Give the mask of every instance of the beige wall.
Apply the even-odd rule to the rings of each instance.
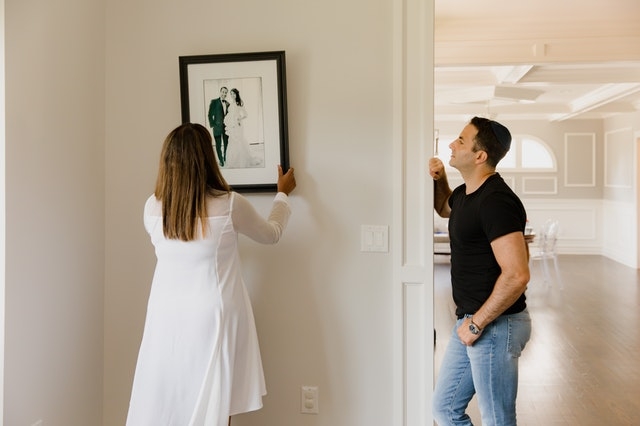
[[[277,247],[262,247],[242,239],[246,276],[254,303],[269,390],[263,411],[238,419],[234,424],[293,425],[384,425],[392,423],[393,341],[391,291],[391,262],[388,254],[360,253],[360,224],[391,224],[392,94],[392,2],[386,1],[325,2],[320,4],[285,2],[155,2],[61,0],[57,2],[8,0],[6,4],[7,172],[5,424],[86,425],[122,425],[125,415],[155,257],[141,224],[141,205],[152,189],[160,144],[165,134],[180,121],[177,57],[181,55],[272,50],[286,50],[291,164],[297,168],[299,188],[292,200],[294,212],[287,235]],[[320,386],[320,416],[299,415],[299,386]],[[250,199],[266,214],[271,197],[261,194]]]
[[[268,389],[263,410],[234,420],[234,426],[251,425],[392,425],[392,354],[391,255],[360,253],[360,224],[391,224],[392,209],[392,1],[384,0],[327,1],[323,2],[259,1],[216,2],[199,0],[146,2],[111,0],[107,1],[106,180],[105,384],[105,425],[121,425],[125,417],[154,262],[153,250],[141,225],[142,204],[153,188],[160,146],[166,133],[180,122],[178,56],[187,55],[278,50],[286,50],[291,165],[296,167],[299,187],[292,197],[293,213],[285,238],[276,247],[260,246],[242,238],[241,243],[247,280],[254,305]],[[300,385],[318,385],[320,390],[320,415],[300,415]],[[272,195],[249,197],[266,214]]]
[[[0,154],[0,258],[0,383],[4,383],[5,325],[5,300],[6,254],[5,250],[6,244],[6,205],[5,198],[6,190],[5,173],[6,169],[5,154],[5,115],[6,111],[5,106],[5,52],[4,48],[5,44],[4,31],[0,32]],[[4,409],[4,386],[0,386],[0,419],[3,419]],[[4,30],[4,0],[0,0],[0,25]]]
[[[6,106],[6,320],[4,402],[4,425],[29,425],[41,419],[45,425],[97,425],[102,417],[103,326],[105,181],[104,144],[104,67],[104,5],[102,0],[82,0],[36,1],[5,0]]]

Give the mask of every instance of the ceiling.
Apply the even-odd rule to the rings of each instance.
[[[434,77],[435,119],[441,121],[467,120],[475,114],[503,120],[537,120],[560,121],[571,119],[600,119],[640,110],[640,2],[636,0],[582,0],[579,7],[570,0],[538,0],[534,2],[505,2],[501,0],[435,0],[435,62]]]

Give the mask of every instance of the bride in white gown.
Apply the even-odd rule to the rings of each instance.
[[[229,141],[226,155],[225,168],[245,168],[251,166],[251,156],[248,143],[244,135],[243,122],[247,117],[247,113],[243,105],[244,105],[237,88],[231,88],[230,93],[231,101],[226,115],[224,121],[227,133],[229,137]]]

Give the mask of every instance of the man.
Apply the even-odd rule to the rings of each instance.
[[[226,159],[226,153],[228,145],[228,137],[224,122],[224,118],[228,110],[229,102],[225,100],[228,93],[228,88],[223,86],[220,90],[220,97],[211,100],[208,112],[208,117],[209,125],[212,129],[215,142],[218,159],[220,166],[224,166]]]
[[[509,150],[511,142],[510,131],[498,122],[475,116],[450,145],[451,152],[450,165],[460,171],[465,183],[452,191],[449,187],[443,164],[437,157],[429,160],[429,170],[435,186],[434,208],[441,217],[449,217],[449,233],[451,244],[451,273],[453,296],[458,318],[440,368],[434,392],[433,411],[436,422],[440,425],[473,425],[465,410],[473,395],[477,395],[483,426],[516,426],[516,398],[518,382],[518,359],[531,334],[531,322],[526,306],[524,293],[529,280],[528,249],[524,239],[526,213],[522,203],[495,170],[497,164]]]

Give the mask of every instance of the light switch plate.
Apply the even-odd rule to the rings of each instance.
[[[361,225],[361,252],[388,252],[389,250],[388,246],[389,242],[389,227],[386,225]]]

